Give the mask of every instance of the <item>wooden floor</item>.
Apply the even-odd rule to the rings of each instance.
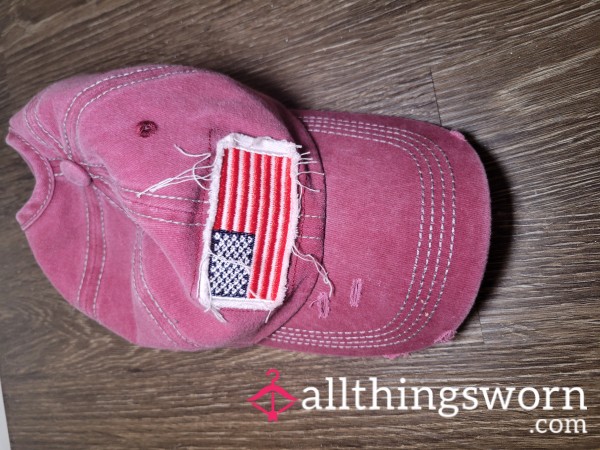
[[[53,289],[37,265],[13,216],[32,191],[33,179],[25,163],[5,144],[0,152],[0,371],[12,449],[131,449],[339,447],[414,448],[600,448],[600,329],[599,325],[600,269],[600,3],[596,1],[343,1],[339,2],[2,0],[0,19],[0,131],[6,135],[8,118],[36,92],[56,80],[82,72],[102,71],[147,62],[179,63],[218,70],[283,101],[288,107],[355,111],[414,117],[464,131],[485,162],[493,196],[493,239],[488,270],[476,307],[454,341],[399,359],[339,359],[258,348],[179,354],[134,348],[70,308]],[[508,410],[461,411],[454,419],[443,418],[435,411],[305,411],[297,407],[283,414],[278,423],[270,423],[244,400],[265,385],[264,372],[272,366],[282,371],[281,385],[298,396],[309,385],[326,388],[325,377],[346,377],[353,380],[377,376],[380,383],[396,387],[403,376],[407,386],[583,387],[588,411],[522,411],[514,401]],[[531,433],[537,419],[584,418],[588,434]]]

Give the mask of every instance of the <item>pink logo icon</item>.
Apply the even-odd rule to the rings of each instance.
[[[278,421],[278,415],[291,407],[298,399],[293,396],[280,386],[276,384],[280,376],[278,369],[269,369],[266,373],[267,378],[274,373],[274,375],[271,380],[271,383],[260,390],[254,395],[247,399],[257,409],[267,415],[269,422],[273,421],[274,422]],[[267,410],[257,403],[258,400],[265,395],[270,395],[270,410]],[[277,393],[289,401],[287,404],[279,409],[276,409],[275,397]]]

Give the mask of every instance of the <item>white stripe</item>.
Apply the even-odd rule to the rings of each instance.
[[[275,202],[275,187],[274,185],[277,174],[275,172],[275,157],[268,157],[271,158],[271,174],[269,190],[270,199],[269,206],[267,227],[265,233],[265,243],[261,260],[261,265],[259,281],[257,290],[260,294],[265,283],[269,283],[270,270],[265,270],[265,266],[271,265],[271,261],[266,261],[271,241],[271,233],[273,222],[273,206]]]
[[[254,174],[257,155],[256,153],[251,153],[250,156],[249,184],[249,188],[247,205],[247,211],[246,220],[244,226],[244,232],[250,232],[251,220],[255,211],[251,209],[253,202],[253,197],[255,194],[255,184],[260,181],[254,178]]]
[[[283,223],[284,215],[284,205],[287,200],[284,195],[286,180],[286,176],[285,176],[289,159],[287,158],[283,158],[281,178],[281,184],[279,206],[279,213],[276,245],[274,252],[273,264],[271,265],[270,282],[267,298],[275,298],[278,288],[276,284],[279,280],[276,280],[276,274],[279,251],[282,244],[284,231]]]
[[[233,227],[234,231],[244,231],[240,229],[241,223],[241,214],[244,207],[241,203],[242,199],[242,192],[244,187],[243,183],[244,163],[244,158],[243,153],[245,152],[241,150],[237,153],[239,154],[238,163],[238,169],[236,199],[235,213],[234,218]]]

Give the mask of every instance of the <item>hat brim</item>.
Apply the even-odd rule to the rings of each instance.
[[[300,120],[298,125],[306,128],[314,140],[323,163],[326,195],[323,265],[336,290],[330,296],[327,286],[319,281],[304,304],[286,323],[259,344],[289,350],[348,356],[398,355],[408,353],[451,338],[472,307],[484,273],[490,238],[490,195],[485,171],[477,154],[461,133],[426,123],[403,118],[316,111],[295,111]],[[298,240],[316,238],[320,236],[299,236]]]

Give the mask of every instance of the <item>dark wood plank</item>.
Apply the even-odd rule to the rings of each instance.
[[[511,239],[499,235],[498,256],[492,253],[492,265],[510,264],[511,277],[504,277],[496,285],[498,294],[482,315],[486,342],[510,339],[564,339],[565,335],[591,333],[594,328],[588,309],[597,299],[598,288],[595,282],[600,268],[600,247],[598,243],[600,191],[600,180],[598,176],[600,139],[596,132],[599,116],[598,83],[593,81],[600,69],[600,49],[597,45],[600,34],[600,22],[580,23],[576,33],[565,32],[497,49],[492,55],[474,60],[463,60],[438,67],[435,80],[444,125],[459,127],[468,133],[479,146],[489,165],[496,206],[496,223],[498,234],[511,234]],[[537,312],[514,323],[511,318],[525,303]]]
[[[494,229],[489,268],[475,309],[454,341],[397,360],[321,357],[262,348],[218,350],[191,354],[161,352],[132,347],[74,311],[62,301],[38,268],[13,217],[31,191],[34,182],[24,162],[6,146],[0,154],[0,256],[0,367],[12,444],[14,449],[377,447],[436,448],[598,448],[600,382],[597,308],[600,268],[600,163],[598,117],[600,9],[597,2],[527,1],[468,2],[418,1],[399,2],[117,1],[110,2],[7,0],[0,22],[0,128],[5,134],[8,118],[36,92],[52,82],[70,75],[150,62],[178,63],[220,70],[283,101],[288,107],[345,110],[409,116],[463,130],[479,151],[488,172],[493,197]],[[281,385],[298,396],[306,385],[326,387],[326,376],[365,380],[376,375],[381,383],[396,387],[403,376],[409,386],[547,386],[584,387],[588,411],[519,411],[514,401],[508,411],[477,409],[447,420],[434,411],[288,411],[277,424],[269,424],[244,401],[265,384],[264,370],[276,366],[282,373]],[[585,417],[588,435],[529,433],[537,418]]]

